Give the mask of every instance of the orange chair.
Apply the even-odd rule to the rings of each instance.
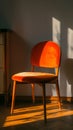
[[[13,85],[12,99],[11,110],[11,115],[13,112],[14,107],[15,93],[16,87],[16,83],[20,82],[21,83],[28,83],[32,84],[32,94],[33,102],[35,101],[34,90],[34,85],[35,83],[41,85],[43,90],[43,98],[44,114],[44,120],[46,123],[46,101],[45,86],[46,83],[53,83],[53,84],[55,83],[56,84],[56,88],[58,97],[58,102],[59,108],[61,108],[60,95],[58,81],[58,76],[60,64],[60,59],[61,55],[60,46],[56,43],[52,41],[43,41],[45,42],[41,42],[35,45],[32,49],[31,55],[31,59],[32,71],[30,72],[22,72],[12,75]],[[41,72],[36,72],[34,71],[34,67],[52,68],[56,69],[55,70],[55,73]]]

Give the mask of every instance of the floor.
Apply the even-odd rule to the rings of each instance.
[[[58,109],[58,105],[55,103],[48,103],[47,106],[47,121],[46,125],[44,122],[43,113],[43,105],[40,103],[38,103],[34,105],[23,103],[18,103],[20,104],[16,104],[15,107],[13,114],[14,115],[10,115],[10,106],[4,107],[6,106],[2,105],[0,107],[0,130],[21,130],[19,129],[24,130],[73,130],[73,104],[71,103],[63,103],[62,106],[62,110],[60,110]]]

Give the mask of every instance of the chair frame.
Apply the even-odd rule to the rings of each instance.
[[[61,103],[60,98],[60,94],[58,80],[59,67],[60,65],[59,66],[55,68],[55,73],[56,71],[55,76],[56,77],[52,77],[51,81],[50,79],[46,80],[43,81],[42,77],[41,80],[38,81],[36,78],[36,81],[32,81],[31,83],[31,81],[27,82],[27,84],[30,83],[32,87],[32,99],[34,104],[35,100],[34,89],[35,86],[34,85],[35,83],[40,84],[41,84],[43,91],[43,99],[44,113],[44,121],[46,122],[47,121],[46,110],[46,98],[45,85],[47,83],[55,83],[56,85],[56,89],[58,97],[58,103],[60,110],[61,108]],[[13,112],[15,101],[15,95],[16,89],[16,85],[18,82],[23,83],[25,83],[25,81],[23,82],[18,81],[15,79],[11,79],[13,80],[13,84],[12,97],[11,110],[11,115]],[[34,71],[35,65],[32,65],[32,67],[31,71],[32,69],[31,74],[32,72],[37,73]]]

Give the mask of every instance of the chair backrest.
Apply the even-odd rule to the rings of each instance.
[[[58,68],[60,64],[60,59],[61,55],[60,46],[56,43],[52,41],[43,41],[45,42],[41,42],[37,44],[32,48],[31,57],[31,64],[34,66],[42,67],[53,68]]]

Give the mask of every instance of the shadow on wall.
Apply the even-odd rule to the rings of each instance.
[[[73,59],[72,59],[69,58],[65,60],[64,65],[64,69],[63,67],[65,75],[69,85],[71,86],[71,91],[70,89],[71,93],[71,97],[73,94]]]
[[[61,76],[62,74],[61,79],[61,86],[62,90],[61,88],[61,94],[65,95],[67,97],[73,97],[73,31],[70,27],[69,29],[67,25],[66,27],[63,22],[62,25],[63,25],[62,28],[62,59],[61,72]]]
[[[61,96],[66,96],[67,94],[68,88],[66,87],[67,85],[66,81],[67,81],[65,74],[64,76],[65,71],[63,67],[64,64],[68,57],[67,56],[68,48],[67,33],[67,29],[68,27],[73,28],[73,20],[72,13],[71,13],[73,8],[72,7],[72,0],[71,1],[71,2],[60,1],[56,0],[55,4],[52,0],[46,1],[38,1],[34,2],[34,1],[29,2],[28,0],[26,1],[18,1],[18,4],[17,2],[13,0],[11,4],[11,2],[1,2],[0,7],[0,26],[1,28],[5,28],[8,27],[13,29],[17,31],[15,33],[13,30],[10,36],[10,48],[9,52],[10,58],[10,74],[11,76],[14,72],[15,73],[22,71],[29,71],[31,66],[30,65],[30,54],[32,45],[33,45],[39,41],[54,39],[52,37],[52,33],[53,35],[55,40],[59,42],[62,49],[62,60],[60,75],[60,88]],[[53,87],[53,95],[56,95],[55,90]],[[54,19],[54,25],[52,25],[52,19],[53,17]],[[54,27],[54,30],[52,30],[52,26]],[[27,41],[29,41],[33,44],[31,44]],[[39,91],[38,93],[40,94],[40,90],[37,91]],[[47,96],[48,94],[49,90],[48,92],[47,90]],[[42,3],[42,7],[41,5]],[[61,23],[61,27],[60,25]],[[71,72],[71,69],[70,70]]]
[[[66,76],[69,83],[70,84],[72,84],[73,80],[73,59],[66,59],[65,62],[64,67],[64,71]]]
[[[5,15],[0,12],[0,28],[5,28],[9,27],[9,24],[7,20],[6,19]]]

